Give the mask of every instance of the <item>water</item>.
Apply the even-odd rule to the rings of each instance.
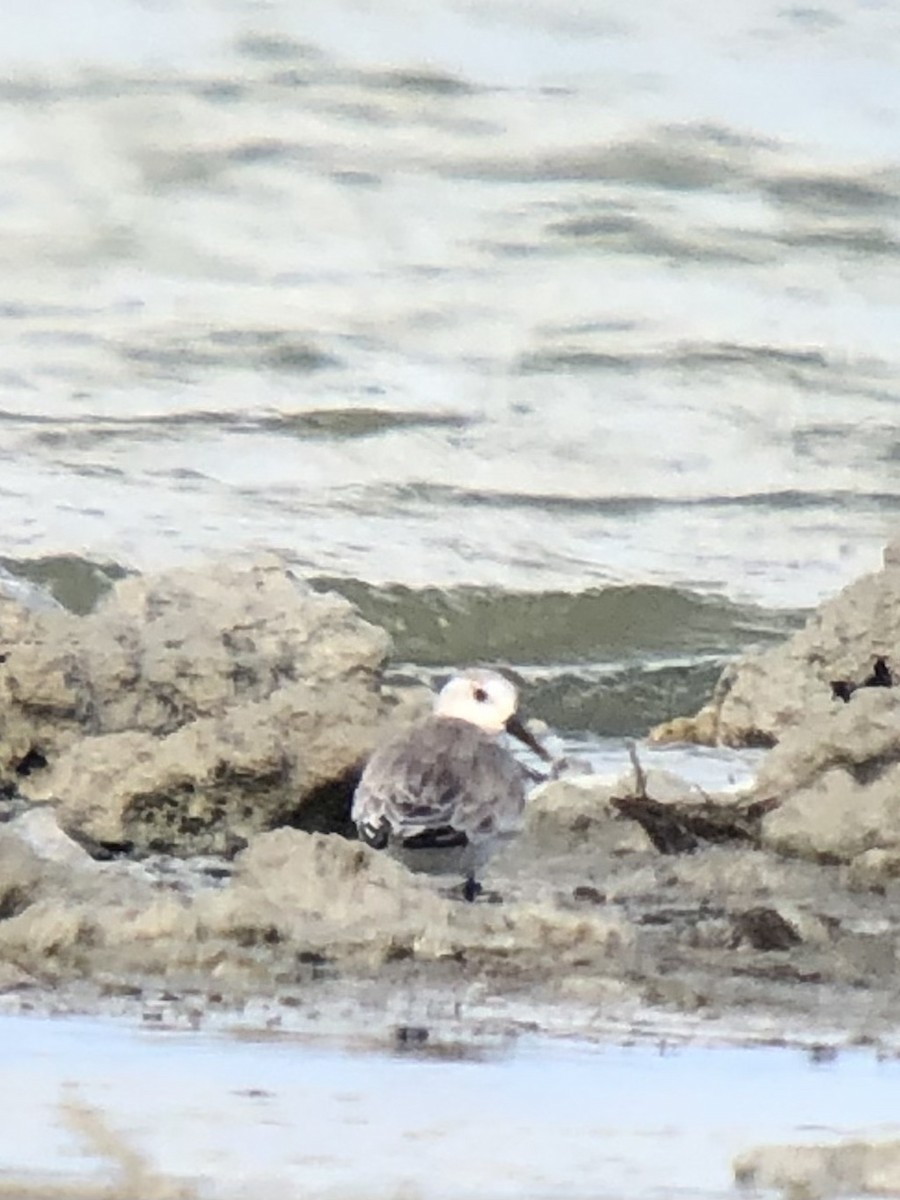
[[[469,2],[213,0],[199,7],[135,0],[77,0],[40,7],[10,0],[2,43],[0,409],[0,557],[8,564],[63,553],[140,570],[258,546],[280,549],[303,574],[334,579],[413,631],[398,656],[418,667],[491,658],[513,663],[546,699],[541,714],[568,730],[620,735],[697,706],[729,655],[784,634],[799,613],[877,563],[900,513],[897,462],[900,172],[900,17],[886,4],[785,7],[752,0],[701,11],[683,5]]]
[[[534,1039],[498,1048],[457,1054],[350,1052],[325,1043],[288,1038],[239,1040],[207,1034],[145,1033],[104,1021],[4,1018],[0,1018],[0,1053],[6,1085],[0,1103],[0,1183],[38,1169],[43,1176],[108,1178],[110,1170],[66,1124],[65,1105],[95,1109],[118,1141],[164,1175],[201,1182],[204,1197],[270,1196],[571,1197],[730,1197],[732,1161],[742,1150],[769,1142],[831,1143],[854,1137],[897,1138],[896,1097],[900,1074],[898,1063],[847,1052],[821,1064],[798,1050],[592,1046]]]

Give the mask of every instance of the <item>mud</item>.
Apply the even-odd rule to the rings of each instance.
[[[742,844],[702,845],[692,853],[663,855],[639,826],[618,816],[613,801],[623,787],[587,779],[548,786],[532,800],[527,828],[486,878],[502,902],[465,904],[377,852],[342,837],[284,828],[256,836],[233,862],[213,856],[185,860],[168,856],[100,862],[48,825],[45,813],[20,815],[0,831],[0,987],[6,1009],[164,1013],[166,1021],[202,1023],[221,1011],[256,1006],[262,1022],[303,1021],[311,1011],[394,1014],[394,1023],[441,1031],[461,1020],[466,1028],[513,1032],[536,1027],[600,1038],[645,1028],[725,1028],[738,1040],[836,1039],[842,1044],[893,1046],[898,985],[896,884],[881,884],[875,894],[843,866],[790,859]]]

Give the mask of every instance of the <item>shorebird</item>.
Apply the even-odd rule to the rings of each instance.
[[[351,814],[361,839],[374,848],[387,850],[413,870],[437,874],[463,873],[463,896],[472,902],[482,890],[475,876],[493,852],[519,831],[529,778],[535,778],[498,739],[504,731],[516,737],[547,763],[555,760],[517,717],[518,693],[513,683],[495,671],[471,668],[451,678],[436,697],[433,714],[399,734],[377,749],[367,764],[354,795]]]

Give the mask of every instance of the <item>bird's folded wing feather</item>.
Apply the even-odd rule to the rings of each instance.
[[[446,718],[432,718],[406,731],[376,752],[368,763],[354,797],[353,819],[374,829],[386,822],[394,833],[407,837],[435,827],[449,826],[478,836],[516,827],[525,800],[525,777],[522,768],[503,746],[471,724]]]

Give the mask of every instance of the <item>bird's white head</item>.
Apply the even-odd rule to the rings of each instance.
[[[515,716],[518,705],[518,691],[508,679],[496,672],[484,669],[470,669],[452,677],[442,689],[436,698],[434,707],[435,715],[468,721],[490,734],[498,734],[506,729],[508,721]]]
[[[439,717],[454,718],[470,722],[489,734],[497,735],[505,731],[516,737],[546,762],[553,762],[553,757],[517,717],[518,691],[509,680],[495,671],[473,668],[456,675],[442,689],[435,700],[435,715]]]

